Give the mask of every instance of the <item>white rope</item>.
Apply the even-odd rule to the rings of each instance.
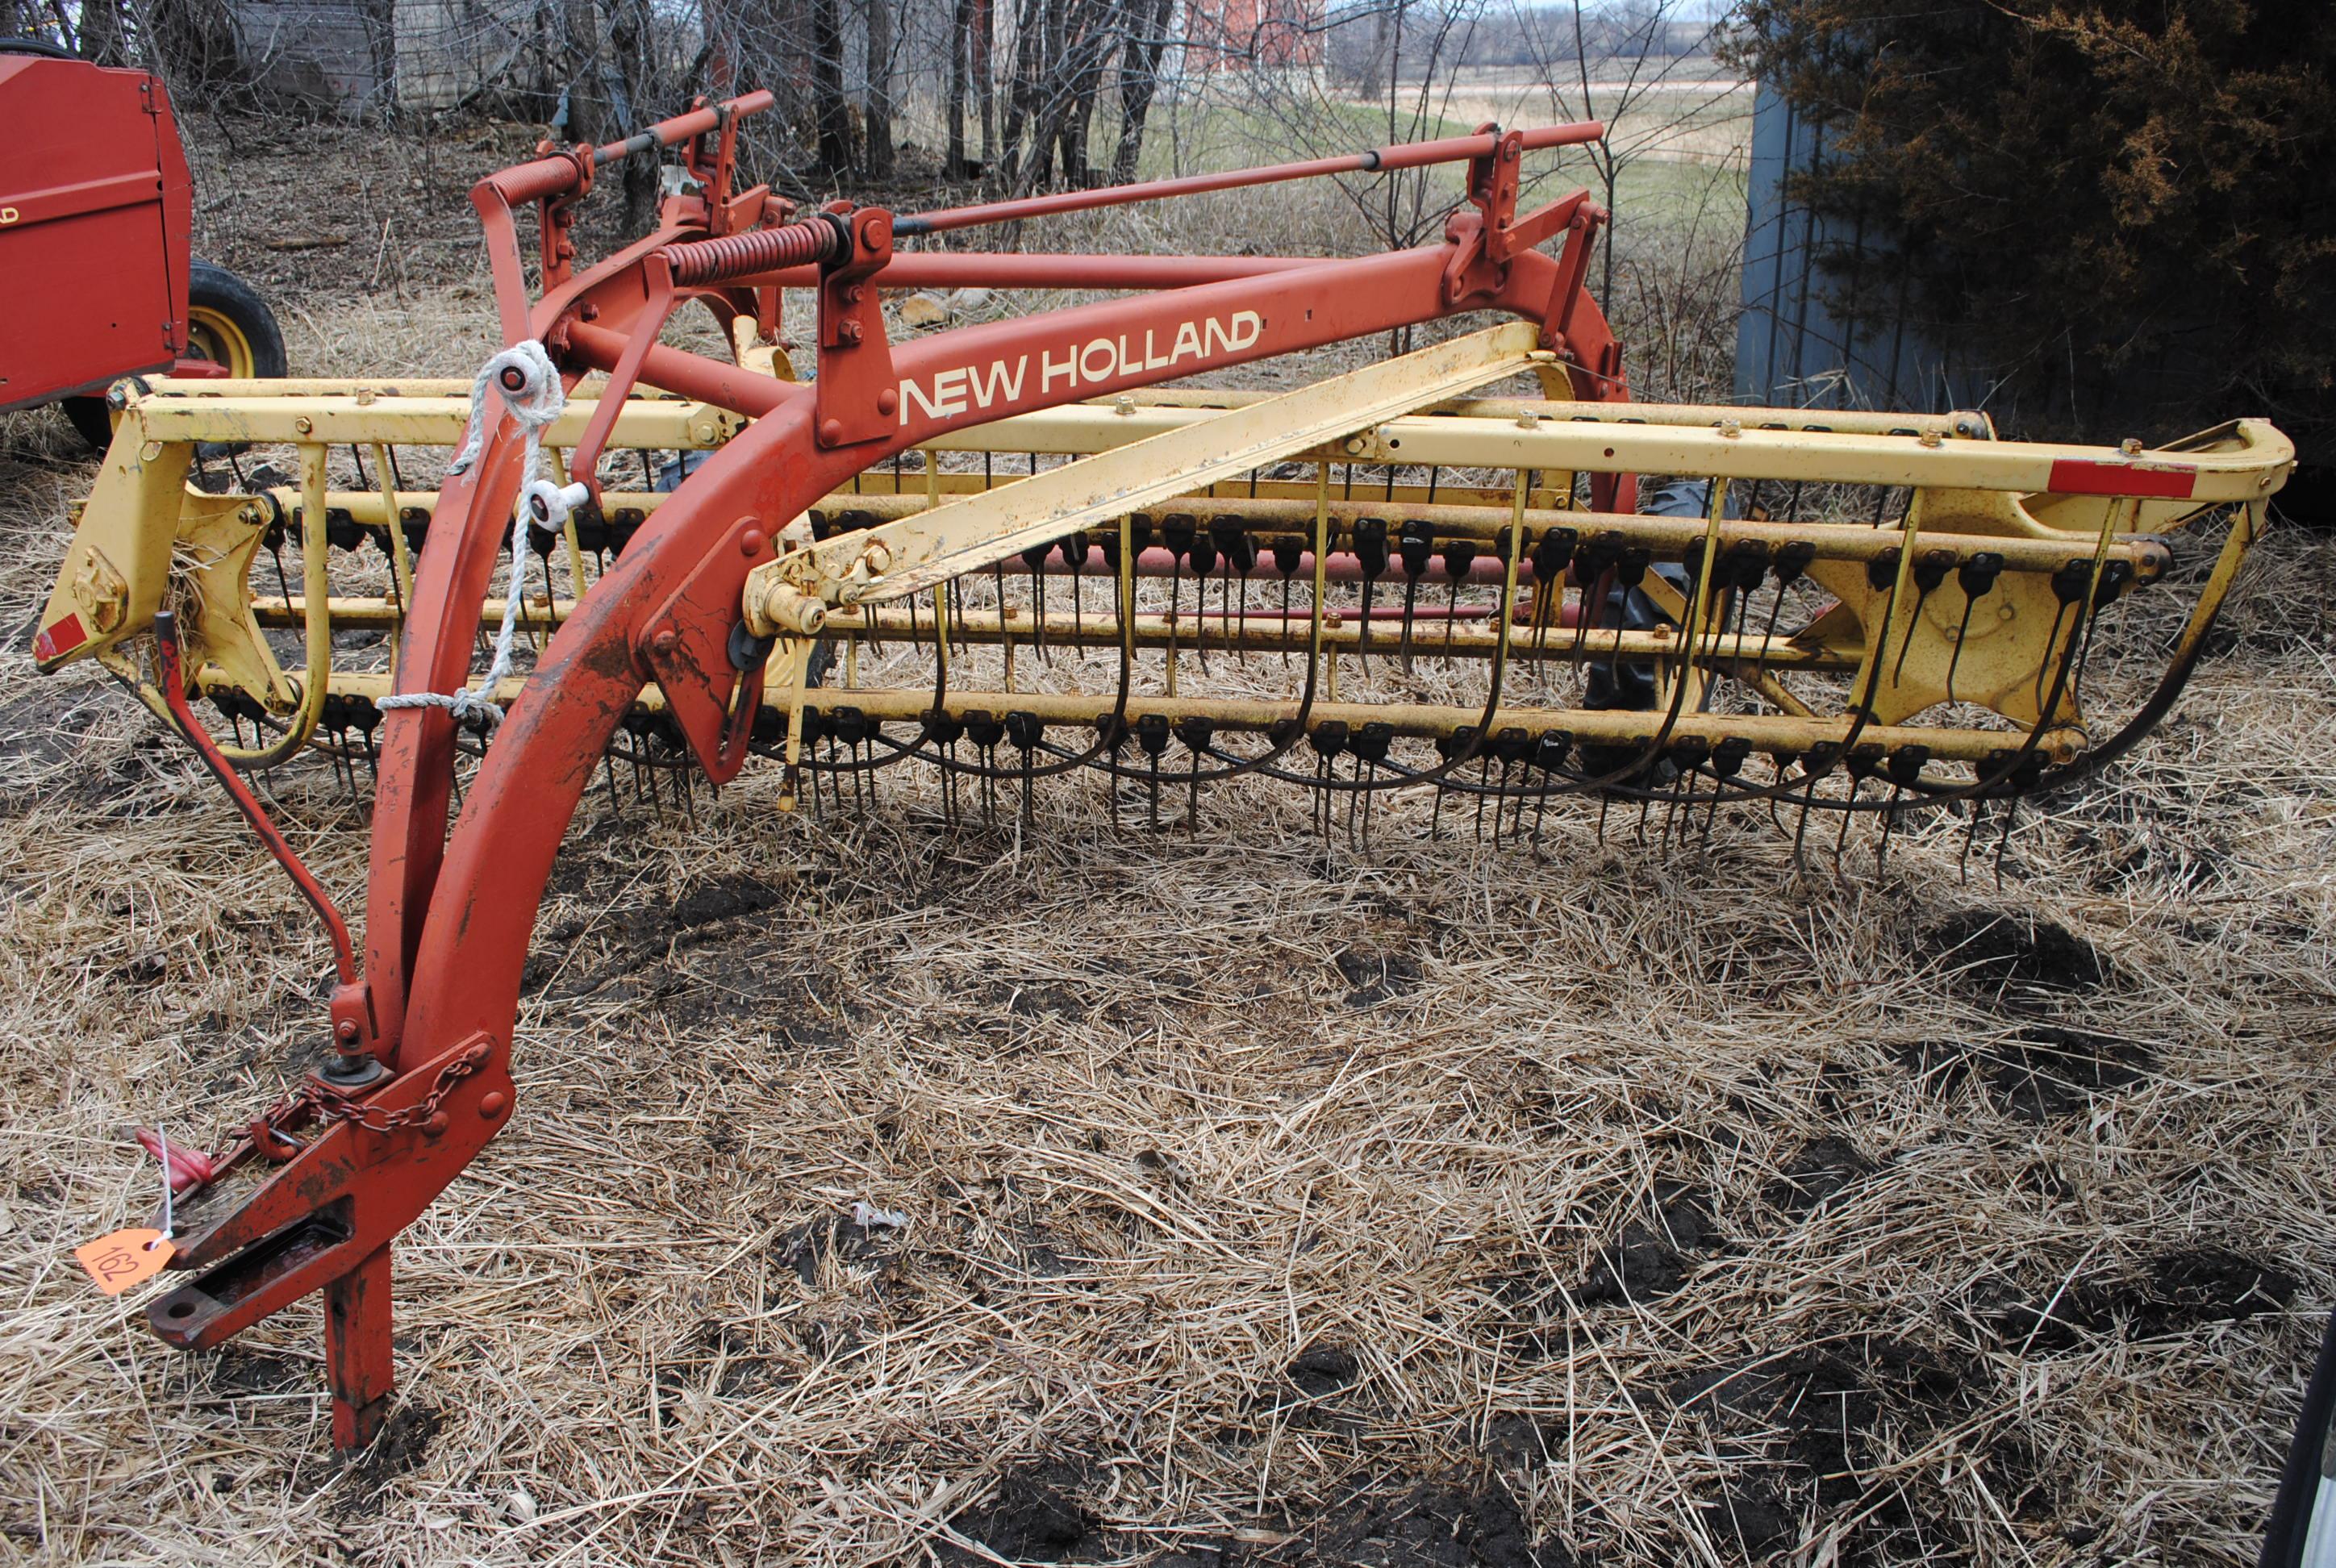
[[[487,432],[486,396],[492,387],[521,428],[526,444],[521,495],[537,523],[554,531],[561,530],[571,512],[589,497],[589,488],[579,481],[560,487],[542,476],[542,435],[564,411],[565,396],[559,375],[542,344],[530,339],[491,356],[473,379],[467,439],[448,469],[451,476],[465,472],[480,455]],[[505,713],[492,696],[510,672],[525,584],[525,534],[514,526],[510,587],[489,669],[479,689],[465,684],[453,694],[425,692],[383,696],[375,705],[382,709],[443,708],[460,721],[480,718],[491,728],[501,724]],[[514,372],[522,379],[516,392],[504,382],[505,372]]]

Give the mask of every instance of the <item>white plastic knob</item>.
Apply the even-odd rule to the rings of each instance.
[[[569,515],[589,499],[589,488],[580,481],[559,487],[547,480],[538,480],[530,485],[527,494],[536,520],[540,526],[553,530],[562,527]]]

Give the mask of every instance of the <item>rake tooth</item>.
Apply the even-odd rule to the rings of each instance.
[[[1165,716],[1152,713],[1139,718],[1134,727],[1134,733],[1140,748],[1146,755],[1148,766],[1148,821],[1150,828],[1156,833],[1159,828],[1160,760],[1170,737],[1171,726]]]
[[[1293,575],[1303,562],[1304,541],[1295,536],[1286,536],[1275,539],[1270,551],[1281,578],[1281,622],[1284,631],[1281,661],[1285,668],[1290,663],[1287,629],[1290,615],[1290,598]]]
[[[1465,737],[1475,733],[1470,726],[1436,737],[1432,744],[1443,763],[1448,765],[1466,742]],[[1435,794],[1431,814],[1431,841],[1439,838],[1441,809],[1447,792],[1442,775],[1435,783]]]
[[[1600,532],[1581,547],[1572,570],[1579,588],[1574,634],[1568,658],[1579,662],[1589,629],[1603,623],[1606,603],[1612,590],[1611,575],[1625,542],[1619,531],[1610,530]]]
[[[1956,564],[1954,551],[1942,548],[1924,551],[1913,563],[1912,573],[1918,591],[1892,673],[1893,686],[1898,683],[1907,654],[1913,643],[1922,610],[1931,592],[1943,582],[1949,570]]]
[[[1897,748],[1890,754],[1887,763],[1887,774],[1892,784],[1891,801],[1883,813],[1883,829],[1876,859],[1877,877],[1883,873],[1886,865],[1886,853],[1897,817],[1898,805],[1905,791],[1915,784],[1931,757],[1929,747],[1910,743]]]
[[[1429,563],[1433,549],[1432,531],[1426,523],[1410,519],[1401,525],[1397,548],[1406,583],[1399,642],[1399,657],[1406,677],[1413,671],[1412,639],[1417,586]],[[1431,472],[1431,500],[1433,492],[1433,469]]]
[[[1173,734],[1191,754],[1192,765],[1187,774],[1188,802],[1187,835],[1196,835],[1198,820],[1198,795],[1201,771],[1212,752],[1215,726],[1212,721],[1204,716],[1192,716],[1179,721],[1173,726]]]
[[[2006,799],[2002,829],[1993,858],[1993,871],[1998,889],[2001,886],[2005,856],[2015,826],[2020,796],[2014,794]]]
[[[1842,858],[1845,851],[1847,836],[1856,815],[1856,807],[1866,775],[1859,772],[1854,764],[1850,774],[1850,787],[1841,813],[1841,821],[1834,852],[1835,876],[1840,877]]]
[[[1092,542],[1086,531],[1079,531],[1069,535],[1062,545],[1064,555],[1069,563],[1074,583],[1073,604],[1075,641],[1080,659],[1085,662],[1086,650],[1084,639],[1083,615],[1083,573],[1089,556]]]
[[[1163,541],[1172,557],[1171,602],[1167,622],[1166,656],[1170,693],[1173,694],[1177,657],[1176,642],[1181,618],[1181,579],[1184,565],[1192,551],[1196,527],[1195,520],[1188,514],[1171,513],[1163,521],[1162,530]]]
[[[1449,583],[1449,602],[1445,631],[1443,657],[1449,664],[1462,584],[1479,551],[1475,542],[1466,540],[1448,541],[1441,555]]]
[[[1032,822],[1033,753],[1043,741],[1045,726],[1037,715],[1027,711],[1015,711],[1007,715],[1005,722],[1006,734],[1019,752],[1022,792],[1020,820],[1025,825]]]
[[[1342,721],[1331,720],[1316,726],[1307,739],[1317,756],[1317,783],[1313,790],[1313,823],[1327,849],[1329,842],[1331,820],[1330,782],[1334,762],[1346,747],[1349,733],[1348,726]]]
[[[1838,760],[1838,747],[1832,744],[1821,742],[1810,748],[1799,758],[1807,781],[1807,789],[1800,795],[1801,810],[1795,834],[1793,858],[1796,870],[1806,874],[1806,868],[1804,852],[1805,836],[1809,813],[1814,805],[1818,785]]]
[[[1568,731],[1553,730],[1544,732],[1537,738],[1533,755],[1534,764],[1550,781],[1558,778],[1572,746],[1572,736]],[[1546,781],[1536,799],[1533,842],[1538,854],[1550,792]]]
[[[1804,541],[1792,541],[1777,548],[1771,567],[1776,588],[1761,641],[1761,652],[1756,663],[1756,680],[1766,674],[1767,649],[1773,641],[1783,606],[1793,584],[1801,579],[1815,558],[1815,545]]]
[[[1004,662],[1006,688],[1013,690],[1014,642],[1007,628],[1008,625],[1002,562],[996,562],[991,569],[998,616],[999,642]],[[956,606],[962,628],[962,604]]]
[[[1534,615],[1534,645],[1537,653],[1545,649],[1548,629],[1559,618],[1563,589],[1562,578],[1579,543],[1578,531],[1569,527],[1555,527],[1544,530],[1530,556],[1535,581]]]
[[[1368,852],[1370,842],[1370,827],[1377,789],[1368,786],[1375,779],[1377,767],[1387,760],[1393,737],[1392,726],[1383,722],[1373,721],[1361,725],[1348,742],[1356,758],[1356,776],[1366,784],[1358,792],[1360,798],[1362,847]]]
[[[1959,881],[1967,886],[1969,862],[1989,796],[1983,794],[1974,794],[1968,802],[1969,811],[1963,844],[1959,862]],[[2011,753],[1999,750],[1988,755],[1979,767],[1982,777],[1991,776],[2005,770],[2011,759]]]
[[[1366,516],[1355,524],[1352,545],[1361,571],[1360,610],[1358,632],[1358,669],[1367,676],[1373,593],[1377,579],[1387,570],[1389,563],[1388,524],[1385,519]]]
[[[1957,628],[1945,680],[1945,700],[1954,702],[1954,677],[1977,601],[1991,590],[2006,562],[2000,553],[1981,550],[1963,561],[1956,572],[1958,583],[1967,600]]]
[[[1195,524],[1195,533],[1190,543],[1190,560],[1196,581],[1196,611],[1193,643],[1202,674],[1205,675],[1210,671],[1205,649],[1206,606],[1206,589],[1210,573],[1217,565],[1218,552],[1211,534],[1198,531]]]
[[[1051,541],[1032,546],[1021,551],[1021,557],[1030,574],[1033,613],[1033,646],[1043,664],[1048,660],[1046,634],[1046,598],[1044,565],[1056,548]]]
[[[995,826],[997,770],[996,749],[1006,737],[1006,726],[987,711],[977,711],[965,716],[966,734],[976,746],[981,770],[983,811],[985,826]]]
[[[1727,736],[1713,747],[1709,767],[1714,782],[1711,802],[1707,813],[1702,837],[1708,840],[1716,822],[1716,815],[1728,782],[1737,777],[1752,752],[1749,741],[1741,736]]]
[[[1238,516],[1220,515],[1212,519],[1208,531],[1222,567],[1221,599],[1222,625],[1226,640],[1241,648],[1240,657],[1247,663],[1245,642],[1248,578],[1257,560],[1257,545]],[[1240,602],[1240,638],[1235,635],[1232,608],[1233,576],[1241,578]]]

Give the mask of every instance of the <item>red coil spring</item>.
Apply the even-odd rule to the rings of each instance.
[[[839,250],[842,238],[836,226],[820,219],[667,247],[664,252],[676,283],[685,286],[705,285],[828,259]]]

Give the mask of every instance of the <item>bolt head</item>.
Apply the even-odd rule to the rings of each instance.
[[[515,365],[508,365],[500,373],[499,379],[505,389],[512,393],[521,392],[526,386],[527,378],[523,371]]]
[[[335,1031],[337,1038],[346,1042],[353,1042],[358,1037],[359,1027],[354,1018],[344,1018],[337,1023]]]
[[[423,1124],[423,1129],[426,1135],[433,1138],[443,1135],[450,1125],[450,1119],[444,1111],[441,1110],[432,1114]]]
[[[661,657],[672,654],[677,646],[678,640],[676,631],[668,628],[657,632],[651,640],[651,648]]]
[[[498,1120],[505,1114],[509,1104],[507,1096],[500,1091],[492,1091],[482,1096],[479,1104],[479,1113],[482,1118],[491,1121]]]
[[[843,436],[843,426],[839,419],[831,418],[822,422],[820,428],[820,438],[823,443],[831,445],[841,443]]]
[[[297,417],[294,423],[294,427],[297,433],[304,434],[311,433],[314,428],[313,422],[306,416]]]
[[[767,536],[759,528],[749,528],[742,533],[739,543],[742,554],[751,560],[760,555],[768,545]]]
[[[889,417],[898,410],[898,395],[895,390],[888,388],[879,394],[876,403],[879,414]]]

